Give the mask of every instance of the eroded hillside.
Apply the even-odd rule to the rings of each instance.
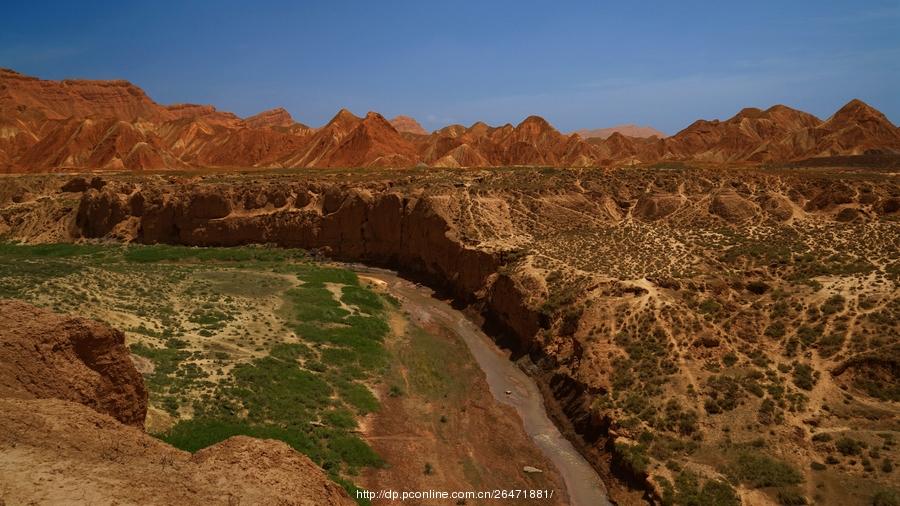
[[[898,414],[898,332],[900,257],[900,185],[890,173],[829,170],[709,170],[679,168],[608,171],[548,169],[473,171],[292,172],[194,176],[117,175],[95,180],[52,176],[3,179],[0,231],[9,238],[31,242],[109,239],[208,246],[266,243],[318,251],[330,257],[398,268],[441,287],[480,311],[488,327],[532,364],[524,365],[542,384],[552,408],[597,467],[620,481],[610,492],[622,503],[638,501],[643,489],[665,502],[788,502],[803,497],[821,504],[862,504],[896,486]]]

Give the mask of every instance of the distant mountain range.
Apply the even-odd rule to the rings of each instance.
[[[646,138],[655,136],[661,138],[667,137],[664,133],[649,126],[639,126],[632,124],[624,124],[606,128],[592,129],[583,129],[573,132],[584,138],[596,138],[605,139],[616,133],[629,137],[642,138]]]
[[[372,111],[362,118],[342,109],[325,125],[316,129],[297,122],[281,107],[245,118],[205,105],[183,104],[164,106],[153,101],[140,88],[126,81],[42,80],[0,68],[0,172],[38,172],[76,169],[137,170],[193,168],[302,167],[480,167],[524,165],[586,167],[682,160],[721,163],[755,163],[793,161],[814,157],[900,153],[900,130],[880,112],[859,100],[852,100],[827,120],[779,104],[765,110],[746,108],[728,120],[699,120],[671,137],[645,136],[654,130],[630,125],[580,134],[562,134],[541,117],[531,116],[517,125],[490,126],[480,121],[470,126],[451,125],[428,134],[413,118],[399,116],[390,121]]]

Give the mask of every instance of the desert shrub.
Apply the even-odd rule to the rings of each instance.
[[[718,313],[722,309],[722,305],[716,301],[712,299],[707,299],[698,305],[698,310],[703,313],[713,315]]]
[[[752,281],[746,285],[747,290],[754,294],[761,295],[765,293],[769,290],[770,286],[766,283],[761,281],[755,280],[757,281]]]
[[[804,390],[811,390],[816,382],[813,368],[807,364],[799,363],[795,363],[793,370],[793,381],[796,386]]]
[[[819,355],[826,358],[830,357],[839,351],[843,345],[846,337],[840,333],[836,332],[820,338],[818,344],[819,344],[818,351]]]
[[[797,335],[804,348],[818,341],[822,335],[825,328],[821,325],[815,327],[805,326],[805,325],[798,328]]]
[[[704,407],[709,414],[716,414],[735,409],[742,396],[740,385],[736,379],[730,376],[719,375],[709,377],[707,384],[708,388],[707,391],[708,399],[704,402]]]
[[[860,441],[847,437],[840,437],[835,443],[836,448],[843,456],[856,456],[862,454],[863,445]]]
[[[872,506],[900,506],[900,494],[893,490],[880,490],[873,495],[871,502]]]
[[[768,425],[774,423],[778,423],[783,420],[783,415],[773,399],[767,396],[761,403],[757,415],[758,420],[761,424]]]
[[[827,299],[822,305],[820,309],[822,313],[826,315],[830,315],[842,310],[844,307],[845,302],[845,298],[839,294],[835,294]]]
[[[778,339],[785,335],[786,331],[784,323],[780,320],[775,320],[765,329],[764,334],[769,337]]]
[[[733,487],[727,483],[717,480],[707,480],[701,486],[699,477],[695,474],[684,470],[676,477],[675,486],[674,504],[682,505],[725,506],[737,506],[741,503]]]
[[[784,506],[802,506],[807,504],[806,498],[803,493],[795,488],[783,488],[778,490],[776,495],[779,503]]]
[[[801,483],[803,479],[802,475],[792,466],[784,462],[759,453],[747,451],[740,453],[728,470],[728,474],[736,481],[746,484],[752,488],[773,487],[779,487]]]
[[[631,445],[631,444],[618,443],[615,445],[616,453],[620,460],[621,464],[633,474],[638,475],[646,474],[648,468],[650,463],[650,459],[647,455],[647,447],[642,444]]]

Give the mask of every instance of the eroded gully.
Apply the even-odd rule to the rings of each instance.
[[[547,414],[541,394],[533,379],[518,367],[494,342],[460,311],[454,309],[447,303],[434,297],[431,290],[401,278],[391,271],[351,264],[351,269],[363,276],[383,281],[387,290],[401,301],[404,309],[417,319],[432,319],[453,332],[465,343],[486,377],[492,395],[499,402],[513,407],[520,416],[525,430],[539,449],[555,466],[564,479],[568,495],[573,506],[598,506],[609,505],[604,484],[594,469],[559,431]]]

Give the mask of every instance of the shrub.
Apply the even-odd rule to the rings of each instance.
[[[766,336],[774,338],[780,338],[784,336],[786,332],[785,326],[783,322],[779,320],[776,320],[769,325],[764,332]]]
[[[832,296],[823,303],[821,307],[821,312],[826,315],[830,315],[842,310],[844,308],[845,298],[838,294]]]
[[[693,473],[685,471],[677,475],[675,486],[677,493],[674,498],[673,504],[716,506],[737,506],[741,504],[740,500],[732,487],[727,483],[717,480],[708,480],[701,487],[699,477]]]
[[[618,443],[614,445],[623,465],[629,469],[633,474],[640,475],[645,474],[651,462],[646,454],[647,449],[645,445],[641,444],[634,445]]]
[[[808,364],[796,363],[793,369],[793,381],[796,386],[804,390],[811,390],[816,382],[814,375],[814,370]]]
[[[804,495],[799,490],[792,488],[786,488],[777,490],[777,496],[779,503],[784,506],[802,506],[807,504],[807,501]]]
[[[847,437],[842,437],[836,441],[835,446],[840,453],[845,456],[855,456],[861,454],[863,446],[861,442]]]
[[[736,481],[744,483],[752,488],[775,487],[797,484],[803,481],[802,475],[789,464],[758,453],[748,452],[742,452],[737,457],[735,461],[728,469],[729,475]]]
[[[766,282],[758,281],[752,281],[746,285],[747,290],[754,294],[761,295],[768,291],[770,287]]]
[[[882,490],[877,492],[876,492],[871,501],[872,506],[900,506],[900,494],[892,490]]]

